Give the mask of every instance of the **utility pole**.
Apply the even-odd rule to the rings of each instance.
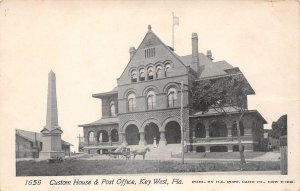
[[[182,154],[182,164],[184,164],[184,136],[183,121],[183,80],[181,83],[181,138]]]
[[[174,50],[174,12],[172,12],[172,47]]]

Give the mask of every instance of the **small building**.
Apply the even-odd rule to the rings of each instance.
[[[39,152],[43,149],[42,133],[35,132],[18,129],[16,129],[16,150],[15,148],[16,154],[16,158],[38,158],[39,156]],[[70,156],[71,152],[70,151],[70,147],[73,146],[73,145],[63,140],[62,141],[62,150],[64,151],[65,155],[66,156]]]

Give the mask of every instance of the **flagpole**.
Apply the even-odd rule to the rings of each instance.
[[[172,47],[174,50],[174,12],[172,12]]]
[[[181,83],[181,87],[180,85],[181,89],[181,113],[180,111],[181,115],[181,125],[180,123],[181,127],[181,139],[182,155],[182,164],[184,164],[184,135],[183,120],[183,80]]]

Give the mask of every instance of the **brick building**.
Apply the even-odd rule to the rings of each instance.
[[[194,81],[199,80],[208,80],[212,78],[219,78],[232,75],[243,75],[238,68],[232,66],[225,61],[214,62],[210,50],[206,55],[198,52],[198,37],[196,33],[192,33],[192,55],[180,56],[175,53],[173,49],[162,42],[149,26],[148,31],[138,48],[131,47],[129,50],[130,58],[129,62],[120,76],[117,80],[117,87],[108,92],[94,94],[91,96],[102,100],[102,118],[94,122],[78,126],[83,128],[83,132],[84,136],[80,144],[85,153],[98,153],[115,148],[120,144],[127,145],[142,145],[153,144],[154,139],[160,147],[172,144],[179,144],[181,141],[181,130],[180,126],[181,120],[181,96],[183,96],[183,118],[184,138],[187,152],[237,151],[237,142],[235,122],[238,116],[237,111],[232,108],[227,108],[230,116],[230,120],[226,119],[218,113],[211,111],[204,114],[194,111],[190,107],[190,90]],[[263,126],[266,122],[264,118],[255,110],[248,110],[243,119],[241,125],[242,143],[246,151],[259,150],[263,137]],[[181,91],[180,82],[183,82],[184,86]],[[250,94],[254,94],[253,90]]]

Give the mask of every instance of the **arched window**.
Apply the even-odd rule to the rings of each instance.
[[[171,68],[171,64],[167,63],[165,66],[165,76],[168,76],[169,71],[170,73]]]
[[[140,77],[140,81],[144,81],[145,79],[145,69],[140,69],[139,73]]]
[[[151,110],[155,108],[156,103],[156,99],[155,92],[151,90],[151,91],[148,92],[147,96],[147,100],[148,110]]]
[[[175,107],[177,98],[177,90],[174,88],[170,88],[168,91],[168,95],[167,93],[168,99],[168,107]]]
[[[114,142],[118,142],[119,141],[118,130],[117,129],[113,129],[111,132],[111,141]]]
[[[111,101],[110,106],[110,116],[115,117],[116,116],[115,105],[114,101]]]
[[[137,74],[136,70],[133,70],[131,73],[131,82],[137,82]]]
[[[159,65],[156,69],[156,78],[161,78],[162,76],[162,67],[160,66]]]
[[[95,136],[93,131],[89,132],[88,136],[88,140],[89,144],[93,144],[94,142],[94,140]]]
[[[134,93],[132,93],[128,95],[128,111],[130,112],[134,111],[134,110],[136,106],[136,99],[135,101],[136,98]]]
[[[149,67],[148,70],[148,80],[153,80],[154,76],[154,71],[152,67]]]

